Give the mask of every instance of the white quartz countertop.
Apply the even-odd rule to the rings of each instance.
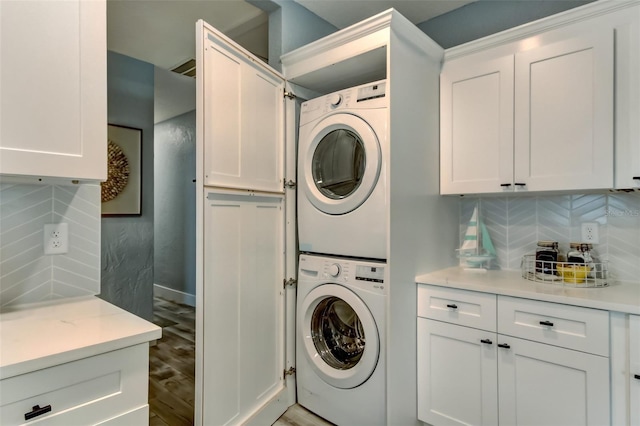
[[[0,312],[0,379],[6,378],[130,346],[161,338],[162,329],[147,321],[96,297],[82,298],[61,300],[35,305],[18,307]]]
[[[560,303],[626,313],[640,314],[640,283],[616,282],[607,287],[591,288],[582,288],[572,287],[571,284],[539,283],[522,278],[520,271],[488,271],[484,272],[466,271],[460,267],[449,268],[417,276],[416,284],[429,284],[452,288],[462,289]]]

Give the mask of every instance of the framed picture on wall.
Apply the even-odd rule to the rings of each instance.
[[[108,148],[107,152],[108,170],[108,176],[106,181],[101,183],[102,216],[133,215],[141,215],[142,157],[142,130],[123,126],[108,124]]]

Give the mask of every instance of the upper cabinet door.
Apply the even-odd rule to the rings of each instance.
[[[513,55],[492,58],[483,53],[445,63],[441,77],[441,194],[497,192],[513,182]]]
[[[37,0],[0,2],[0,61],[2,68],[0,75],[0,174],[7,175],[48,177],[87,180],[105,180],[107,176],[106,149],[107,145],[106,28],[106,1],[65,1]]]
[[[204,186],[283,193],[284,127],[284,78],[276,71],[212,28],[206,30],[203,41],[203,75],[197,77],[202,79],[207,96],[203,99],[204,129]]]
[[[576,32],[575,37],[515,54],[515,184],[525,184],[528,191],[549,190],[568,190],[609,188],[613,187],[613,151],[614,49],[613,30],[609,28],[596,28]]]

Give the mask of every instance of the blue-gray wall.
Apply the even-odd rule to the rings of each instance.
[[[269,12],[269,65],[276,69],[281,71],[280,56],[284,54],[323,37],[337,31],[335,27],[300,5],[291,0],[249,0],[247,1],[257,7]]]
[[[143,142],[142,149],[142,199],[140,216],[112,217],[103,217],[101,235],[102,264],[101,283],[101,298],[139,316],[149,320],[153,319],[153,268],[154,174],[153,153],[154,133],[154,65],[112,52],[108,52],[107,64],[108,92],[108,123],[142,129]]]
[[[155,126],[155,208],[157,213],[154,224],[154,275],[155,284],[195,297],[195,231],[196,209],[195,187],[196,149],[196,115],[195,110],[159,123]]]
[[[592,2],[593,0],[479,0],[419,24],[419,28],[445,49],[508,29],[532,21]]]

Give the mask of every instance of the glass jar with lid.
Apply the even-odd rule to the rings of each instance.
[[[545,274],[554,275],[556,272],[556,266],[558,259],[558,242],[554,241],[538,241],[536,251],[536,272]]]
[[[605,273],[604,273],[595,253],[593,250],[593,245],[589,243],[570,243],[570,248],[567,254],[567,262],[570,264],[583,264],[590,267],[589,277],[594,278],[603,278]]]
[[[571,264],[588,264],[593,262],[593,260],[591,252],[593,248],[592,244],[586,243],[577,243],[573,242],[575,243],[570,243],[570,248],[567,254],[567,262]]]

